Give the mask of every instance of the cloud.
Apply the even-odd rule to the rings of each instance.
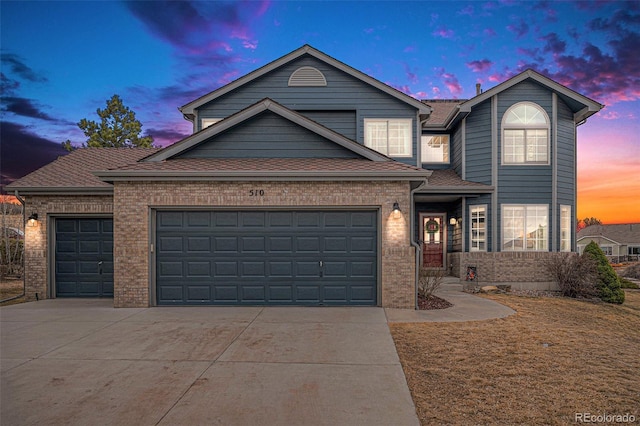
[[[436,74],[442,81],[449,91],[454,98],[459,97],[463,93],[463,89],[457,78],[454,74],[448,73],[446,71],[443,67],[438,67],[440,68],[435,68]]]
[[[0,139],[3,141],[0,145],[0,169],[2,173],[0,177],[0,186],[4,186],[21,177],[45,165],[59,157],[68,153],[59,143],[43,138],[32,133],[26,127],[16,123],[10,122],[0,122]]]
[[[498,34],[497,33],[493,28],[487,28],[483,30],[483,34],[488,37],[494,37]]]
[[[564,53],[566,49],[566,43],[560,39],[556,33],[550,33],[545,36],[541,37],[540,40],[546,42],[543,48],[543,52],[547,53],[551,53],[554,55],[558,55]]]
[[[469,5],[465,7],[457,12],[459,16],[460,15],[464,15],[473,16],[474,12],[474,7],[473,5]]]
[[[412,83],[414,84],[418,83],[419,79],[417,74],[411,70],[408,64],[405,63],[403,64],[406,78]]]
[[[447,39],[451,39],[455,37],[455,32],[451,29],[447,28],[443,26],[439,26],[432,34],[434,36]]]
[[[154,145],[166,146],[170,145],[190,135],[190,132],[186,132],[184,133],[177,130],[173,127],[169,127],[165,128],[148,128],[146,134],[154,138]]]
[[[62,120],[51,116],[43,111],[42,112],[42,107],[32,100],[25,98],[11,96],[13,97],[4,97],[3,102],[2,111],[9,112],[21,116],[39,119],[56,123],[68,125],[73,125],[76,124],[66,120]]]
[[[493,62],[487,59],[483,59],[481,60],[477,60],[469,62],[466,63],[466,66],[472,70],[474,72],[485,72],[489,70],[492,66]]]
[[[529,26],[524,19],[520,18],[518,22],[511,24],[506,27],[509,31],[515,34],[517,39],[521,38],[527,34],[529,30]]]
[[[10,68],[12,72],[22,79],[32,82],[48,82],[47,78],[43,76],[38,74],[25,64],[20,56],[10,53],[0,53],[0,58],[3,63]]]

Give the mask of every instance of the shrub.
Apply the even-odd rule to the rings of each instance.
[[[420,269],[419,274],[418,292],[421,297],[429,298],[439,288],[444,278],[445,274],[445,270],[441,268],[437,267],[430,267],[428,266]]]
[[[593,297],[597,295],[596,280],[596,266],[594,261],[590,257],[580,256],[575,253],[559,253],[558,255],[550,257],[546,264],[547,270],[555,279],[558,283],[561,292],[563,296],[575,298],[578,297]]]
[[[640,288],[638,285],[631,281],[625,278],[620,277],[621,288],[626,289],[638,289]]]
[[[598,295],[604,302],[622,304],[625,298],[624,290],[621,289],[620,280],[601,249],[596,243],[592,241],[584,249],[583,256],[592,258],[596,262],[597,280],[596,284],[598,291]]]
[[[637,263],[632,265],[625,268],[621,274],[622,277],[632,278],[636,279],[640,279],[640,263]]]

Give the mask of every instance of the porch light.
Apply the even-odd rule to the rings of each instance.
[[[457,225],[458,222],[456,218],[455,217],[451,217],[453,218],[450,218],[449,223],[452,227],[453,226]]]
[[[34,212],[34,213],[31,214],[28,219],[28,225],[31,227],[37,226],[36,225],[37,220],[38,222],[38,214]]]
[[[394,202],[393,207],[393,212],[396,213],[394,212],[399,212],[401,211],[399,205],[399,203],[398,202]]]

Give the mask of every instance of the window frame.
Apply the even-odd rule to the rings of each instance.
[[[571,252],[572,238],[572,229],[573,229],[571,225],[572,221],[572,206],[568,205],[560,205],[560,252]]]
[[[549,234],[549,224],[550,220],[549,215],[549,204],[501,204],[501,251],[508,252],[549,252],[549,245],[550,241]],[[543,209],[546,222],[543,228],[543,238],[529,238],[528,234],[536,233],[536,229],[528,233],[527,226],[528,219],[532,217],[528,213],[528,209]],[[509,209],[521,209],[523,214],[520,217],[522,221],[519,227],[514,225],[509,228],[506,227],[509,220],[517,220],[519,217],[507,217],[506,212]],[[507,239],[506,235],[510,235],[508,229],[515,231],[520,231],[520,238],[512,237],[508,240],[514,242],[510,249],[506,245]],[[521,248],[517,248],[516,241],[522,241]],[[534,217],[539,216],[536,210]],[[533,247],[529,248],[530,244]]]
[[[222,121],[222,118],[201,118],[201,130],[203,130],[217,123],[218,122]],[[208,124],[204,125],[206,124],[204,123],[210,123]]]
[[[409,158],[413,157],[413,136],[414,132],[413,119],[397,118],[365,118],[363,123],[364,145],[384,155],[394,158]],[[408,141],[408,145],[405,145],[405,148],[408,148],[408,153],[395,155],[389,153],[389,123],[401,123],[407,125],[408,131]],[[386,123],[386,152],[381,151],[369,143],[368,132],[368,124],[372,124],[375,123]]]
[[[501,159],[502,165],[511,166],[523,166],[539,165],[544,166],[550,164],[551,129],[549,116],[545,110],[539,105],[533,102],[527,101],[516,103],[509,107],[505,112],[502,118],[501,129]],[[522,106],[527,107],[531,107],[537,110],[545,120],[545,124],[535,123],[507,123],[507,119],[515,109]],[[534,136],[535,132],[546,131],[546,147],[545,154],[546,158],[544,161],[528,160],[528,156],[531,146],[533,146],[533,152],[539,154],[538,146],[539,138]],[[507,149],[507,133],[514,132],[521,131],[522,147],[514,143],[514,154],[508,156]],[[511,160],[507,157],[520,155],[515,149],[520,148],[523,161]],[[529,145],[530,141],[536,143],[533,145]]]
[[[421,164],[451,164],[451,138],[449,134],[422,134],[420,138],[420,144]],[[446,144],[441,142],[442,148],[442,154],[443,158],[447,157],[441,161],[433,161],[425,160],[425,144],[428,144],[427,138],[446,138]]]
[[[487,237],[488,231],[487,227],[488,223],[487,218],[487,207],[486,203],[481,205],[473,205],[469,206],[469,217],[470,221],[469,232],[469,252],[487,252]],[[478,213],[482,212],[482,217],[484,220],[484,229],[478,226],[474,228],[474,224],[479,223],[480,215],[473,211],[478,210]],[[482,243],[485,248],[480,248]],[[482,237],[479,236],[483,233]],[[475,236],[476,232],[478,236]]]

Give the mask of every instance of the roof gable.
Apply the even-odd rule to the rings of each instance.
[[[430,107],[411,97],[339,61],[308,45],[305,45],[300,48],[226,85],[203,96],[179,108],[183,115],[192,120],[195,116],[195,110],[199,107],[231,91],[254,80],[263,75],[273,71],[282,66],[304,55],[309,55],[334,67],[377,89],[414,107],[422,114],[426,117],[431,111]]]
[[[567,104],[573,105],[572,109],[574,113],[574,120],[578,123],[585,120],[602,109],[603,105],[564,86],[538,73],[531,69],[527,70],[507,80],[460,105],[460,112],[465,113],[469,113],[473,107],[483,102],[497,94],[523,81],[530,79],[539,84],[556,93],[567,101]]]
[[[325,127],[267,98],[249,107],[166,148],[144,159],[145,162],[155,162],[193,155],[187,153],[196,149],[202,144],[215,144],[215,137],[231,130],[240,125],[251,124],[251,120],[268,111],[281,119],[287,120],[305,130],[307,135],[311,132],[315,136],[304,143],[315,144],[317,148],[322,145],[323,149],[328,149],[332,143],[340,149],[335,149],[334,157],[359,157],[374,161],[392,161],[390,158],[353,141],[336,132]],[[267,158],[264,153],[255,154]],[[354,155],[346,155],[345,150],[350,152]]]
[[[593,238],[604,238],[614,243],[623,245],[630,244],[640,244],[640,223],[634,223],[630,224],[619,224],[597,225],[591,225],[580,230],[577,235],[578,240]]]

